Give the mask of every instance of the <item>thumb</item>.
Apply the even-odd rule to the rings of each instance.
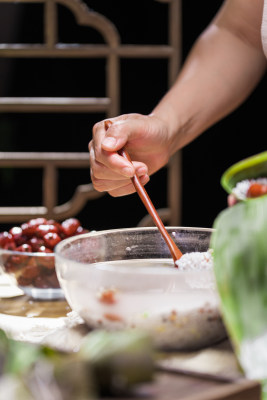
[[[101,144],[103,149],[107,151],[116,151],[120,149],[127,143],[128,139],[128,135],[127,130],[123,129],[123,121],[117,121],[112,122],[109,120],[105,120],[104,123],[106,134],[103,139]]]

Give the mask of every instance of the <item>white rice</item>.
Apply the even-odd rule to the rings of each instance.
[[[176,261],[176,264],[179,269],[179,270],[183,271],[196,270],[209,270],[213,269],[213,265],[212,250],[208,250],[207,252],[193,252],[184,254],[180,259]]]
[[[267,185],[267,178],[262,178],[264,177],[260,178],[254,179],[249,179],[243,180],[237,183],[235,187],[236,188],[233,188],[232,192],[237,198],[241,200],[245,200],[247,197],[247,192],[251,184],[256,183]]]

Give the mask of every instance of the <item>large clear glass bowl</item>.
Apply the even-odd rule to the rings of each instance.
[[[90,327],[110,329],[139,328],[150,333],[156,346],[163,349],[195,349],[212,344],[222,339],[226,336],[219,309],[219,301],[212,269],[184,271],[175,268],[169,250],[157,228],[130,228],[95,232],[66,239],[55,247],[56,269],[59,281],[70,307],[79,314]],[[209,248],[211,229],[199,228],[185,228],[169,227],[168,230],[183,253],[194,252],[206,252]]]

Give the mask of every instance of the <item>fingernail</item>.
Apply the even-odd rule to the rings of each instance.
[[[125,176],[130,178],[133,177],[134,173],[132,169],[128,167],[124,167],[122,170],[123,175],[125,175]]]
[[[144,176],[140,177],[140,180],[143,185],[144,185],[150,181],[150,177],[147,175],[142,175]]]
[[[113,137],[105,137],[102,142],[102,144],[106,146],[106,147],[113,148],[116,146],[116,139]]]
[[[143,167],[139,168],[138,168],[136,172],[139,177],[140,175],[140,177],[147,174],[147,168]]]

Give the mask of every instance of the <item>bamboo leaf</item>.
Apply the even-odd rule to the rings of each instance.
[[[240,203],[222,212],[215,221],[214,226],[215,230],[212,235],[211,241],[211,245],[214,251],[214,268],[218,289],[221,299],[222,311],[226,326],[238,351],[238,344],[245,338],[252,338],[257,336],[267,329],[267,196],[263,196],[255,199]]]

